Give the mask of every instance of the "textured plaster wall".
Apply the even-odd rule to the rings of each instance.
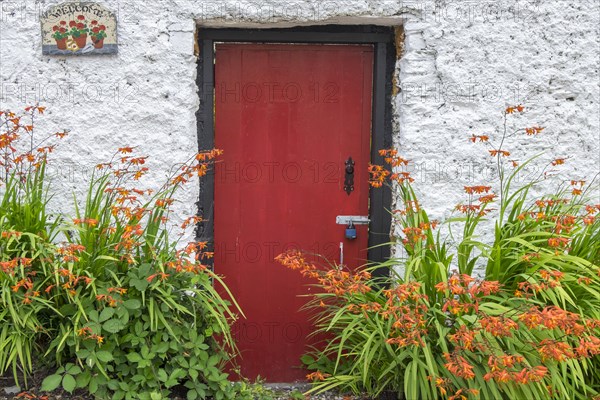
[[[483,147],[466,141],[471,134],[493,134],[501,125],[501,112],[507,105],[522,103],[529,107],[526,115],[515,119],[523,126],[538,125],[546,127],[545,134],[532,140],[524,138],[509,142],[515,160],[546,149],[545,161],[557,156],[568,157],[567,164],[552,181],[540,186],[540,190],[570,178],[591,179],[600,169],[600,4],[599,0],[491,1],[394,1],[384,0],[280,1],[109,0],[100,2],[119,13],[119,55],[73,58],[42,56],[38,15],[57,1],[0,1],[0,109],[15,109],[37,101],[48,107],[48,114],[40,128],[52,131],[68,127],[74,134],[57,152],[61,167],[52,169],[57,193],[52,204],[59,210],[71,203],[72,192],[81,193],[93,165],[108,159],[120,145],[138,146],[140,152],[149,155],[153,182],[162,181],[170,166],[186,159],[198,147],[195,115],[199,102],[195,80],[197,59],[194,53],[194,31],[204,26],[271,27],[323,24],[378,24],[405,27],[404,51],[397,64],[399,90],[394,99],[395,141],[404,156],[414,161],[413,169],[424,205],[434,217],[442,218],[463,199],[462,186],[487,182],[494,178],[494,171],[485,160]],[[191,187],[181,197],[174,211],[182,217],[195,213],[198,187]]]

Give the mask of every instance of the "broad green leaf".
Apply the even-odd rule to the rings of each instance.
[[[125,325],[121,320],[117,319],[111,319],[103,323],[102,327],[104,330],[110,333],[116,333],[124,329]]]
[[[113,356],[110,352],[106,351],[99,351],[95,353],[99,361],[107,363],[106,362],[114,361],[113,360]]]
[[[72,393],[75,389],[77,385],[75,378],[72,375],[66,374],[62,380],[62,385],[63,389],[69,393]]]
[[[63,378],[59,375],[54,374],[48,376],[44,379],[42,383],[41,390],[49,392],[53,391],[59,387]]]

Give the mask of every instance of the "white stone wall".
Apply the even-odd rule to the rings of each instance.
[[[600,4],[598,0],[403,1],[377,0],[222,1],[178,0],[110,0],[101,2],[118,13],[120,49],[117,56],[59,57],[42,55],[38,15],[57,1],[45,0],[5,0],[0,2],[0,109],[17,109],[37,101],[49,108],[41,130],[71,129],[73,134],[57,153],[61,167],[54,170],[56,195],[52,203],[58,210],[70,205],[73,192],[80,193],[94,164],[108,159],[119,146],[137,146],[141,153],[149,155],[156,183],[165,177],[167,167],[184,160],[198,148],[195,112],[198,108],[194,30],[203,26],[272,27],[323,24],[378,24],[405,27],[405,50],[396,67],[401,90],[395,98],[395,140],[404,156],[414,161],[418,192],[433,216],[443,218],[463,197],[462,186],[488,182],[494,173],[484,164],[483,147],[466,141],[471,134],[491,133],[501,126],[501,111],[508,105],[521,103],[529,107],[526,115],[517,118],[524,125],[540,125],[546,128],[543,135],[530,140],[523,137],[510,144],[516,160],[546,149],[545,158],[568,157],[567,164],[553,182],[574,178],[590,180],[600,169],[600,31]],[[190,187],[176,206],[176,213],[182,217],[195,213],[198,188]]]

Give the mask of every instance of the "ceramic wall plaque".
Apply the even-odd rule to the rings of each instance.
[[[113,54],[118,52],[117,31],[117,18],[114,12],[97,3],[89,2],[69,2],[54,6],[42,14],[41,22],[43,55],[80,55],[103,54]]]

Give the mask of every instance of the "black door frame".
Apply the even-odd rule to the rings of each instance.
[[[392,144],[392,109],[391,98],[396,56],[393,28],[369,25],[353,26],[326,25],[319,26],[274,29],[204,28],[200,27],[198,31],[198,41],[201,52],[198,63],[197,83],[199,89],[200,105],[196,114],[197,120],[199,151],[214,149],[214,43],[219,42],[292,43],[353,44],[373,44],[374,50],[371,150],[371,163],[382,165],[384,160],[379,154],[380,149],[390,148]],[[370,221],[369,227],[368,258],[369,262],[382,262],[390,258],[390,246],[385,244],[390,242],[391,212],[391,189],[386,185],[378,189],[371,188],[369,205]],[[198,227],[196,240],[208,242],[209,252],[214,250],[214,174],[212,171],[201,179],[197,214],[203,218]],[[384,268],[374,273],[380,276],[387,276],[389,271]]]

